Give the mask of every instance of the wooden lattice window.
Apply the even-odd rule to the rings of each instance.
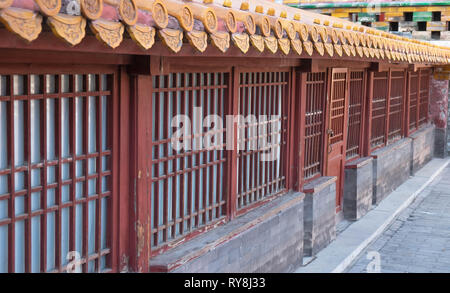
[[[105,71],[80,74],[0,74],[0,272],[61,272],[66,270],[68,262],[79,256],[83,272],[104,272],[110,270],[112,258],[113,185],[112,180],[112,135],[113,131],[112,114],[114,79],[114,71]]]
[[[417,72],[410,72],[409,75],[409,86],[408,84],[409,92],[409,131],[412,132],[417,129],[418,124],[417,126],[418,119],[417,121],[418,112],[419,90],[419,73]]]
[[[388,138],[388,142],[392,142],[399,139],[403,136],[403,123],[404,115],[403,115],[405,88],[405,71],[391,71],[390,93],[389,110],[389,121]]]
[[[373,85],[372,104],[371,109],[372,113],[372,125],[371,130],[370,145],[372,149],[375,148],[380,147],[386,144],[386,125],[388,97],[388,82],[389,72],[374,72],[373,75]]]
[[[238,152],[237,189],[237,211],[243,209],[256,202],[268,197],[286,192],[286,157],[288,114],[289,72],[244,72],[240,74],[239,93],[239,114],[246,119],[246,123],[240,123],[239,138],[240,151]],[[266,157],[272,148],[275,152],[273,159],[267,160],[262,158],[264,153]],[[249,120],[250,115],[254,115],[255,120]],[[267,145],[261,143],[263,140]],[[265,114],[266,119],[262,119]],[[266,130],[261,132],[262,128]]]
[[[323,71],[318,73],[308,73],[306,79],[306,96],[301,98],[306,99],[305,116],[305,139],[303,152],[304,152],[303,178],[306,180],[313,178],[321,174],[323,169],[323,150],[325,111],[327,92],[326,81],[326,75]]]
[[[336,143],[344,140],[344,129],[346,114],[346,104],[347,78],[347,72],[334,72],[333,70],[332,76],[332,80],[330,104],[329,106],[330,108],[330,120],[329,129],[333,131],[331,136],[329,138],[329,145],[332,145]]]
[[[360,71],[354,71],[350,72],[349,103],[349,115],[346,156],[347,160],[358,157],[361,152],[361,141],[362,121],[364,105],[365,91],[366,93],[364,76],[365,70]]]
[[[430,70],[426,69],[425,70],[421,70],[420,75],[420,91],[419,96],[419,115],[418,122],[419,126],[420,126],[427,123],[428,122],[429,102],[429,94],[430,74]]]
[[[168,248],[168,243],[213,224],[224,219],[226,215],[227,200],[225,192],[226,157],[225,146],[227,136],[223,135],[223,143],[214,148],[196,147],[206,136],[215,134],[222,135],[225,130],[214,133],[208,128],[204,128],[202,119],[207,115],[217,115],[225,121],[225,113],[228,94],[228,73],[174,73],[167,75],[153,76],[152,112],[151,203],[151,238],[152,256]],[[191,121],[190,134],[183,137],[183,141],[188,139],[191,148],[178,150],[172,148],[171,140],[175,129],[171,125],[171,121],[177,115],[186,115]],[[201,119],[194,114],[194,108],[201,109]],[[194,130],[199,129],[200,134]]]

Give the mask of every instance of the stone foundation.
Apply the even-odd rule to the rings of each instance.
[[[191,240],[163,254],[150,259],[150,271],[157,272],[198,273],[271,273],[291,272],[302,264],[303,258],[303,227],[304,193],[291,193],[282,196],[231,221]]]
[[[304,210],[304,256],[312,256],[328,245],[336,236],[336,219],[335,215],[336,207],[336,177],[321,177],[304,186],[305,197]]]
[[[411,138],[404,138],[392,144],[377,150],[370,155],[374,158],[373,163],[373,192],[372,203],[377,204],[400,185],[409,178],[411,170]]]
[[[444,158],[446,157],[448,153],[447,148],[447,128],[435,128],[434,131],[435,140],[434,141],[434,156],[440,158]]]
[[[410,135],[411,140],[412,138],[411,149],[412,147],[411,153],[412,157],[411,162],[411,175],[413,175],[427,163],[432,159],[434,152],[434,125],[428,125],[421,129]]]
[[[346,164],[345,169],[344,197],[343,202],[343,207],[344,217],[349,220],[357,220],[366,214],[370,209],[372,205],[373,187],[373,157],[364,157],[366,158],[361,158]]]

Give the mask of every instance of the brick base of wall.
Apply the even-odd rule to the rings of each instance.
[[[336,177],[321,177],[304,186],[305,197],[304,210],[304,256],[312,256],[316,254],[330,243],[336,236],[336,219],[335,215],[336,205]]]
[[[373,152],[371,156],[374,158],[373,163],[373,192],[372,203],[377,204],[400,185],[409,178],[411,170],[411,138],[404,138],[392,144],[377,150]]]
[[[150,271],[185,273],[268,273],[291,272],[302,264],[303,258],[303,227],[304,193],[291,193],[280,197],[252,211],[183,244],[163,254],[150,259]]]
[[[413,175],[421,168],[432,159],[434,152],[434,125],[429,125],[425,127],[410,135],[411,140],[412,138],[411,149],[411,174]]]
[[[314,256],[336,238],[336,177],[321,177],[304,186],[304,193],[291,193],[280,197],[248,213],[193,239],[150,260],[150,270],[164,272],[212,273],[217,272],[227,273],[278,272],[291,272],[302,264],[303,256]],[[377,204],[430,160],[433,156],[434,138],[444,140],[445,136],[431,125],[423,128],[406,138],[373,152],[371,157],[358,159],[346,164],[345,175],[343,212],[345,219],[357,220],[366,214],[371,208],[373,204]]]
[[[434,142],[434,156],[440,158],[444,158],[448,155],[447,148],[447,129],[435,128],[434,132],[435,137]]]
[[[345,169],[345,175],[343,207],[344,217],[349,220],[357,220],[366,214],[370,209],[372,205],[373,187],[373,157],[364,157],[366,158],[361,158],[346,164]]]

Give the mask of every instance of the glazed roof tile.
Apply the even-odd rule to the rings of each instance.
[[[85,36],[87,26],[96,35],[97,39],[112,48],[118,47],[124,38],[130,37],[144,50],[150,50],[156,41],[160,41],[175,53],[188,44],[200,52],[204,52],[208,46],[213,46],[224,53],[232,46],[238,47],[244,56],[251,47],[260,52],[267,51],[273,53],[281,52],[286,55],[297,55],[312,56],[315,52],[320,55],[331,57],[349,57],[410,63],[445,64],[450,63],[450,50],[446,47],[441,47],[425,42],[405,38],[336,18],[278,4],[263,0],[74,0],[0,0],[0,19],[7,28],[21,38],[31,42],[39,37],[43,26],[48,25],[54,34],[72,46],[79,44]]]

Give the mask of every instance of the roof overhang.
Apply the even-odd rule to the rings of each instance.
[[[251,51],[268,54],[280,54],[293,57],[298,56],[302,58],[315,55],[331,58],[348,58],[364,60],[395,62],[395,63],[441,65],[448,64],[450,60],[450,50],[446,47],[440,46],[417,40],[409,39],[340,19],[262,0],[241,1],[221,0],[195,0],[189,1],[171,0],[0,0],[0,19],[9,30],[28,42],[36,40],[47,27],[57,36],[72,47],[81,43],[87,34],[94,34],[98,40],[113,49],[120,46],[124,38],[130,38],[150,55],[155,42],[161,42],[173,53],[178,53],[187,43],[202,54],[211,45],[224,54],[232,45],[238,48],[243,57]]]

